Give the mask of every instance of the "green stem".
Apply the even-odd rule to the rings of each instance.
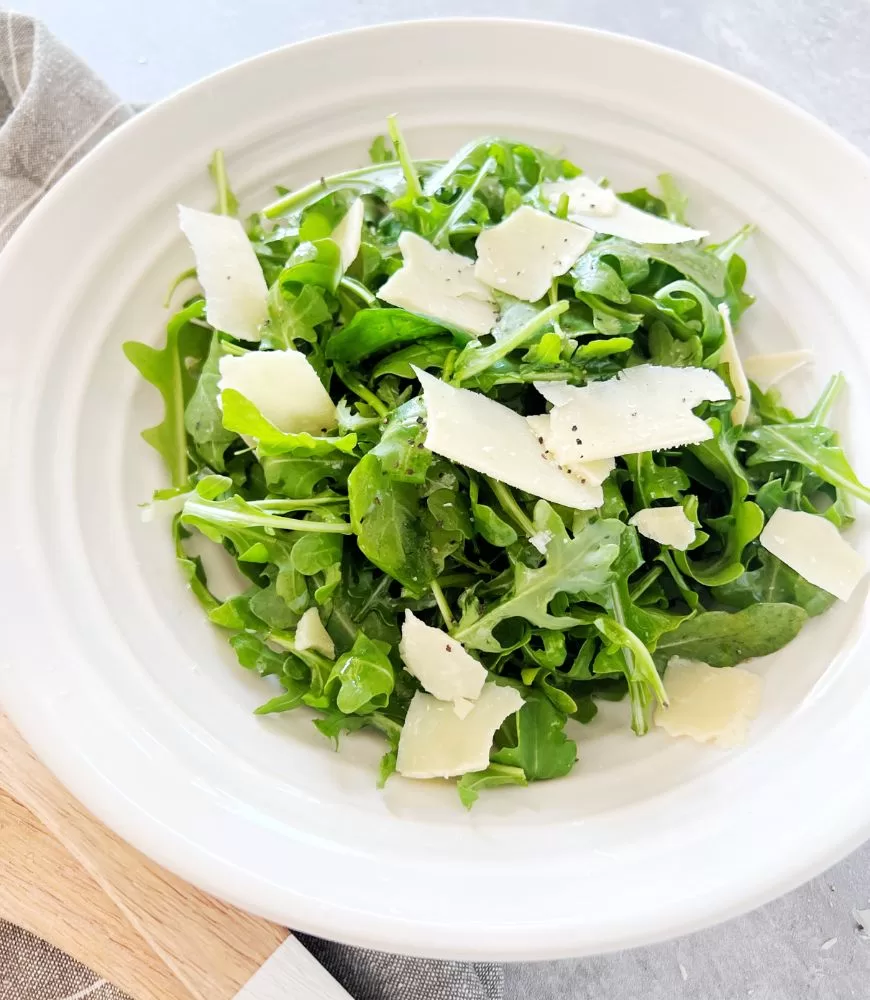
[[[302,500],[278,499],[269,499],[257,501],[250,501],[249,505],[261,510],[271,512],[284,512],[313,509],[318,506],[329,505],[334,505],[338,503],[348,503],[347,498],[339,496],[334,497],[314,498]]]
[[[413,162],[410,156],[403,136],[398,126],[397,117],[395,114],[388,116],[387,122],[389,134],[398,160],[402,168],[406,181],[408,193],[415,198],[421,197],[423,192],[419,177]]]
[[[837,398],[845,385],[845,376],[840,373],[831,377],[826,386],[821,396],[807,417],[807,422],[815,426],[824,425]]]
[[[355,279],[344,275],[339,282],[339,287],[354,295],[369,307],[374,308],[380,307],[378,301],[375,295],[370,292],[362,283]]]
[[[218,200],[217,207],[218,214],[230,216],[236,215],[238,208],[236,200],[230,188],[223,151],[219,149],[214,154],[210,166],[210,170],[217,193]]]
[[[288,518],[266,513],[260,515],[242,514],[221,508],[217,503],[199,501],[192,499],[185,502],[182,512],[182,521],[189,517],[216,524],[234,524],[244,527],[260,527],[284,530],[327,533],[353,534],[352,525],[342,522],[325,522]]]
[[[662,573],[665,568],[661,565],[657,565],[650,569],[634,586],[630,592],[630,598],[632,602],[636,602],[641,595],[649,588]]]
[[[554,213],[558,219],[567,219],[569,206],[569,197],[567,193],[563,192],[560,196]]]
[[[437,581],[433,580],[430,585],[430,587],[440,612],[445,625],[448,631],[454,627],[455,622],[448,603],[441,587]]]
[[[167,291],[163,304],[164,308],[170,308],[172,297],[179,286],[187,280],[196,278],[197,272],[195,267],[191,267],[179,273],[170,285]]]
[[[487,476],[486,478],[489,485],[503,510],[521,529],[529,538],[537,532],[533,523],[519,505],[506,485],[499,481]]]
[[[389,409],[380,398],[363,385],[356,377],[351,374],[345,366],[335,363],[335,372],[343,384],[352,392],[365,402],[383,418],[388,415]]]
[[[451,231],[455,223],[459,222],[466,213],[478,189],[485,178],[496,166],[495,158],[489,157],[481,167],[468,187],[457,200],[453,206],[449,215],[432,237],[432,243],[436,246],[441,246],[445,242],[449,242]]]

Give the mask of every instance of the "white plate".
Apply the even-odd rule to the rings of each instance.
[[[580,735],[582,762],[569,779],[483,797],[470,815],[458,806],[453,788],[393,779],[383,794],[373,787],[378,740],[356,734],[336,756],[302,712],[263,720],[249,714],[268,689],[241,669],[185,589],[160,528],[141,524],[136,507],[164,477],[157,460],[137,434],[159,411],[156,395],[122,358],[125,338],[161,339],[163,293],[189,259],[176,225],[175,202],[209,207],[214,199],[204,167],[214,147],[222,146],[247,209],[263,203],[273,182],[297,185],[317,175],[364,162],[368,142],[397,110],[415,156],[444,155],[477,134],[503,132],[546,145],[563,143],[572,158],[623,187],[652,181],[662,169],[674,170],[691,197],[693,219],[723,236],[748,219],[761,228],[749,253],[752,290],[760,297],[741,335],[757,349],[810,346],[819,352],[815,381],[844,368],[854,389],[868,386],[870,292],[869,163],[825,127],[760,88],[693,59],[637,41],[559,25],[496,21],[448,21],[394,25],[333,36],[274,52],[219,74],[151,109],[101,145],[42,202],[0,259],[5,458],[2,509],[7,563],[0,695],[7,711],[51,768],[102,820],[159,862],[227,900],[294,927],[363,945],[447,957],[526,959],[576,955],[639,944],[696,929],[748,909],[796,885],[846,853],[870,833],[870,788],[866,780],[870,719],[864,594],[810,625],[795,644],[756,668],[766,676],[764,708],[746,748],[728,755],[654,733],[639,741],[626,730],[626,706],[611,706]],[[870,396],[854,390],[838,415],[859,472],[870,473]],[[866,519],[850,535],[867,550]]]

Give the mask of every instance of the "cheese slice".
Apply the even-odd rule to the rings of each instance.
[[[490,289],[475,277],[475,263],[471,259],[448,250],[439,250],[416,234],[406,231],[399,236],[398,244],[403,256],[403,267],[388,279],[377,293],[382,300],[410,311],[481,336],[490,332],[496,321],[497,311],[492,299]]]
[[[665,674],[669,699],[668,707],[656,706],[654,722],[673,737],[688,736],[701,743],[712,743],[723,748],[734,747],[744,743],[750,721],[756,716],[760,705],[762,682],[758,676],[740,667],[714,668],[705,663],[674,656],[670,660]]]
[[[593,231],[527,206],[521,206],[499,224],[480,233],[476,241],[477,261],[473,272],[479,280],[500,291],[526,301],[534,302],[546,295],[554,278],[565,274],[588,247],[594,236]]]
[[[412,365],[423,388],[427,415],[427,434],[425,445],[430,451],[536,496],[577,509],[595,509],[603,503],[602,487],[572,479],[544,457],[541,446],[526,419],[507,407],[479,393],[451,386]]]
[[[544,457],[553,462],[565,473],[581,483],[596,486],[601,485],[615,467],[614,458],[609,458],[580,463],[575,460],[573,449],[564,447],[564,442],[554,440],[549,414],[527,416],[526,419],[544,452]]]
[[[614,236],[643,244],[673,244],[699,240],[709,235],[707,231],[697,230],[645,212],[617,198],[612,190],[597,185],[587,177],[582,176],[542,184],[541,191],[551,210],[555,211],[563,194],[568,196],[568,219],[593,229],[597,233]]]
[[[418,679],[426,691],[440,700],[453,703],[454,710],[460,718],[464,718],[473,707],[474,702],[480,694],[487,677],[487,670],[464,649],[462,645],[441,629],[427,625],[406,608],[399,651],[408,672]]]
[[[672,505],[653,508],[645,508],[635,513],[629,520],[629,524],[634,525],[640,534],[659,543],[684,552],[695,539],[695,527],[686,515],[682,505]]]
[[[198,278],[206,300],[206,318],[210,325],[238,339],[258,342],[261,338],[260,328],[267,318],[267,285],[253,248],[240,222],[234,218],[201,211],[178,205],[179,224],[193,250]]]
[[[321,653],[330,659],[334,659],[335,655],[334,642],[323,625],[317,609],[313,607],[306,610],[301,617],[296,628],[294,644],[297,649],[301,651],[313,649]]]
[[[788,375],[805,365],[811,363],[813,359],[813,352],[809,350],[798,350],[787,352],[753,355],[745,360],[743,366],[747,377],[765,392]]]
[[[628,454],[659,450],[703,441],[712,437],[712,432],[705,422],[693,414],[692,409],[704,400],[726,400],[731,397],[727,385],[713,372],[702,368],[643,365],[624,370],[611,380],[592,382],[583,387],[563,385],[554,391],[556,384],[547,382],[548,397],[560,400],[550,413],[552,451],[574,462],[583,463]]]
[[[339,248],[342,272],[346,271],[356,258],[360,249],[365,210],[365,205],[362,198],[357,198],[351,204],[347,212],[337,225],[332,233],[331,238]]]
[[[406,777],[420,779],[451,777],[485,769],[488,765],[494,734],[508,716],[518,711],[525,702],[515,688],[486,683],[472,708],[463,719],[458,716],[449,702],[441,701],[429,694],[418,692],[412,698],[398,744],[397,771]]]
[[[554,536],[549,530],[541,530],[530,536],[528,541],[540,554],[545,555],[548,547]]]
[[[845,541],[832,523],[823,517],[804,512],[781,508],[776,510],[765,526],[760,536],[761,545],[808,581],[842,600],[848,600],[868,569],[865,559]]]
[[[268,421],[285,433],[304,432],[319,436],[337,425],[336,408],[308,359],[300,352],[293,350],[278,351],[252,351],[240,356],[226,355],[219,360],[220,379],[218,383],[218,390],[233,389],[245,396]]]
[[[723,363],[728,365],[729,371],[735,394],[735,403],[731,413],[732,422],[737,426],[744,424],[749,414],[751,398],[751,392],[744,368],[736,347],[732,323],[730,317],[730,311],[726,303],[721,303],[718,308],[723,324],[725,336],[721,357]]]

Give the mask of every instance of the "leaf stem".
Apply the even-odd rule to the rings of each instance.
[[[219,149],[214,152],[209,168],[216,190],[218,199],[216,209],[218,214],[229,216],[235,216],[238,211],[238,202],[230,187],[223,151]]]
[[[440,246],[449,241],[452,229],[455,223],[459,222],[466,213],[478,189],[485,178],[497,166],[494,157],[488,157],[475,176],[471,183],[455,202],[448,217],[436,231],[432,238],[432,243],[436,246]]]
[[[533,523],[521,508],[509,489],[504,483],[487,476],[486,478],[489,485],[503,510],[521,529],[529,538],[537,532]]]
[[[431,590],[446,627],[448,631],[454,627],[455,622],[448,603],[442,589],[437,580],[433,580],[430,585]]]
[[[811,424],[815,426],[824,425],[837,398],[845,385],[845,378],[842,373],[838,373],[829,380],[822,394],[806,419]]]
[[[344,365],[336,363],[334,369],[341,382],[352,392],[365,402],[383,418],[388,415],[389,409],[380,398],[363,385],[356,377],[352,375]]]
[[[406,181],[408,193],[413,197],[417,198],[423,196],[423,191],[418,174],[409,153],[403,136],[399,128],[396,114],[387,117],[388,130],[397,158],[402,168]]]

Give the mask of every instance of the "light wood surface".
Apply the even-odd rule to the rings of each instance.
[[[0,714],[0,784],[20,805],[5,796],[0,803],[2,830],[0,913],[58,945],[140,1000],[230,1000],[288,936],[287,930],[215,900],[154,864],[97,822],[63,787],[38,760],[8,720]],[[27,821],[26,809],[41,822]],[[82,915],[87,908],[93,916],[85,921]],[[328,984],[334,981],[319,967]]]

